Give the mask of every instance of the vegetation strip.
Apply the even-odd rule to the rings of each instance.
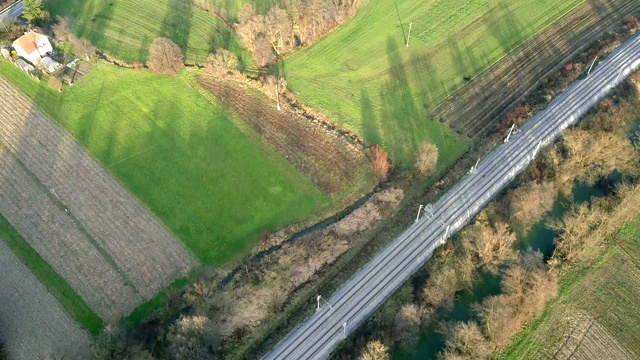
[[[94,336],[98,335],[104,328],[105,324],[102,320],[86,303],[61,276],[57,274],[53,268],[31,247],[4,217],[0,213],[0,237],[6,244],[16,255],[47,288],[81,326],[85,328]]]

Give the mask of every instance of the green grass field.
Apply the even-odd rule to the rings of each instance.
[[[170,0],[51,0],[44,3],[52,15],[58,15],[71,18],[74,32],[79,36],[87,38],[98,48],[120,59],[131,63],[135,61],[146,62],[148,58],[148,48],[155,37],[168,37],[181,46],[185,55],[185,61],[190,64],[200,64],[205,62],[208,54],[219,48],[229,49],[238,55],[242,64],[249,67],[253,64],[250,54],[243,48],[235,34],[224,22],[195,6],[192,1]]]
[[[7,244],[24,264],[26,264],[33,273],[71,314],[78,322],[82,326],[88,330],[93,336],[97,335],[103,330],[105,325],[101,318],[97,315],[92,310],[61,276],[56,273],[46,261],[42,259],[34,249],[28,244],[5,218],[0,213],[0,236]]]
[[[449,164],[461,154],[466,145],[457,136],[430,116],[430,110],[464,84],[464,77],[476,75],[502,57],[509,51],[584,1],[519,0],[507,1],[485,0],[439,0],[425,1],[403,0],[367,0],[354,18],[309,48],[294,54],[279,69],[287,78],[289,87],[308,104],[332,116],[335,120],[365,137],[368,141],[381,144],[402,164],[412,164],[414,151],[419,143],[426,141],[438,144],[444,164]],[[409,49],[404,46],[412,23]]]
[[[124,69],[99,63],[80,84],[65,88],[62,94],[52,91],[44,81],[37,83],[8,62],[0,62],[0,74],[28,95],[47,113],[68,131],[133,194],[143,201],[184,244],[205,264],[223,264],[251,248],[264,230],[274,230],[305,218],[332,201],[281,156],[263,151],[231,123],[225,109],[207,100],[188,84],[185,73],[175,77],[165,77],[148,72]]]
[[[560,295],[548,305],[543,315],[522,332],[510,347],[503,352],[500,357],[506,359],[547,359],[565,342],[568,351],[573,351],[577,359],[599,359],[605,352],[616,359],[615,353],[622,349],[631,353],[636,357],[640,356],[640,344],[637,339],[640,332],[640,247],[640,215],[620,230],[616,245],[611,245],[598,261],[588,266],[579,266],[569,271],[560,278]],[[577,314],[585,314],[594,321],[590,329],[594,334],[580,334],[583,330],[570,325],[567,321]],[[579,334],[573,336],[580,341],[564,341],[562,336],[570,333]],[[591,352],[593,356],[584,355]]]

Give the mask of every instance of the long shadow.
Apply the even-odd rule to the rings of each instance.
[[[402,32],[403,36],[403,40],[406,44],[407,40],[407,35],[405,34],[402,21],[397,4],[397,0],[394,0],[394,4],[396,12],[398,18],[399,26]]]
[[[182,49],[184,54],[186,55],[189,39],[192,24],[193,12],[193,0],[169,0],[167,4],[167,9],[160,31],[160,35],[172,39]]]
[[[506,54],[515,46],[523,42],[523,26],[506,1],[502,6],[497,6],[486,14],[487,20],[487,27],[490,33],[498,42]]]
[[[104,44],[105,33],[111,23],[116,1],[107,2],[100,2],[97,4],[102,4],[100,8],[96,8],[95,3],[97,2],[90,2],[90,6],[85,13],[94,14],[92,18],[86,20],[84,26],[75,26],[74,28],[78,36],[87,38],[95,45]],[[77,14],[76,17],[82,17],[82,14]],[[109,50],[113,52],[112,48],[107,50]],[[98,11],[94,13],[95,9]]]
[[[379,130],[379,126],[378,122],[372,102],[366,90],[362,88],[360,97],[361,99],[361,111],[362,121],[363,135],[366,141],[373,144],[382,144],[382,139]]]

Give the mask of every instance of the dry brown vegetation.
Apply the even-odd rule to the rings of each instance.
[[[509,190],[507,197],[509,208],[509,214],[511,221],[522,233],[526,233],[531,226],[539,222],[547,212],[551,210],[557,195],[556,187],[554,183],[546,181],[541,182],[535,181],[531,181],[524,184],[520,185],[515,189]]]
[[[428,143],[424,143],[420,145],[417,151],[416,162],[416,168],[422,176],[432,176],[435,172],[438,160],[439,155],[437,146]]]
[[[386,181],[388,177],[391,170],[391,160],[389,156],[385,150],[381,147],[377,145],[373,145],[373,146],[369,148],[369,154],[371,161],[374,174],[378,180],[378,182],[382,183]]]
[[[367,343],[367,344],[358,358],[358,360],[386,360],[390,359],[388,347],[379,340],[374,340]]]
[[[70,29],[69,21],[67,18],[56,16],[56,23],[52,25],[52,30],[55,36],[58,40],[71,42],[74,54],[80,58],[87,60],[95,58],[96,53],[96,49],[89,40],[77,37]]]
[[[265,15],[257,14],[251,4],[244,4],[239,15],[239,22],[236,26],[237,32],[245,45],[252,53],[257,64],[262,67],[272,63],[281,55],[291,51],[300,44],[308,45],[344,21],[355,13],[359,4],[359,0],[306,0],[291,3],[284,9],[275,6]]]
[[[207,61],[205,65],[205,69],[208,73],[220,76],[224,76],[228,74],[232,73],[238,70],[239,61],[236,55],[229,51],[225,49],[219,48],[213,53],[208,56]]]
[[[326,194],[335,193],[348,187],[359,186],[361,182],[369,183],[373,182],[367,168],[366,157],[358,148],[344,139],[323,129],[302,116],[285,108],[278,112],[274,102],[251,88],[249,84],[232,81],[225,81],[208,76],[198,78],[198,84],[214,95],[223,103],[233,109],[242,121],[235,122],[239,128],[259,144],[268,144],[267,152],[272,151],[271,146],[283,156]],[[278,90],[282,93],[286,88],[286,82],[280,80]],[[273,84],[270,92],[275,94],[275,78]]]
[[[161,37],[154,39],[149,49],[149,62],[148,64],[151,69],[162,74],[175,74],[184,67],[184,56],[179,46],[170,39]]]
[[[463,246],[474,259],[477,264],[484,267],[493,272],[497,271],[499,265],[503,264],[515,259],[517,255],[514,251],[513,247],[516,241],[516,236],[510,230],[508,225],[504,223],[498,223],[494,226],[486,226],[475,224],[465,231],[464,236]]]

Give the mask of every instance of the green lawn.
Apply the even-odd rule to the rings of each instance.
[[[563,333],[573,331],[566,320],[576,313],[587,314],[603,328],[607,336],[602,343],[602,348],[611,349],[615,344],[609,339],[615,339],[619,345],[640,357],[640,344],[637,339],[640,332],[640,267],[640,215],[620,230],[616,244],[610,246],[600,259],[593,264],[585,264],[572,269],[560,278],[560,295],[548,305],[543,315],[537,319],[520,334],[510,347],[501,354],[499,358],[510,359],[549,359],[549,349],[555,349],[561,342]],[[593,350],[594,337],[587,336],[580,343],[582,354],[587,349]]]
[[[42,259],[34,249],[28,244],[5,218],[0,213],[0,236],[7,244],[24,264],[26,264],[33,273],[71,314],[77,320],[79,324],[87,329],[93,336],[97,335],[103,330],[105,325],[101,318],[96,315],[91,309],[70,286],[66,281],[55,272],[46,261]]]
[[[146,62],[148,58],[148,48],[155,37],[168,37],[181,46],[185,54],[186,62],[192,64],[203,64],[208,54],[219,48],[226,48],[237,54],[245,66],[252,66],[251,57],[242,46],[235,34],[225,23],[194,5],[192,1],[172,0],[50,0],[44,3],[51,14],[65,16],[72,19],[74,32],[90,40],[95,46],[104,51],[130,63],[136,61]]]
[[[510,50],[584,1],[520,0],[507,1],[485,0],[364,0],[362,7],[354,18],[309,48],[294,54],[279,68],[287,77],[289,87],[311,106],[331,115],[335,120],[365,137],[368,141],[381,144],[403,165],[411,165],[415,148],[423,141],[434,142],[439,146],[445,164],[449,164],[461,154],[465,145],[456,135],[429,116],[430,110],[464,84],[464,76],[474,76],[502,57]],[[411,22],[410,48],[404,46]]]
[[[50,90],[45,81],[37,83],[8,62],[0,62],[0,73],[24,92],[65,128],[107,169],[133,194],[142,200],[187,247],[205,264],[222,264],[251,248],[263,230],[273,230],[304,219],[331,201],[281,156],[263,151],[232,124],[224,108],[210,102],[187,84],[187,72],[172,78],[147,72],[124,69],[100,63],[78,84],[65,88],[62,94]]]

